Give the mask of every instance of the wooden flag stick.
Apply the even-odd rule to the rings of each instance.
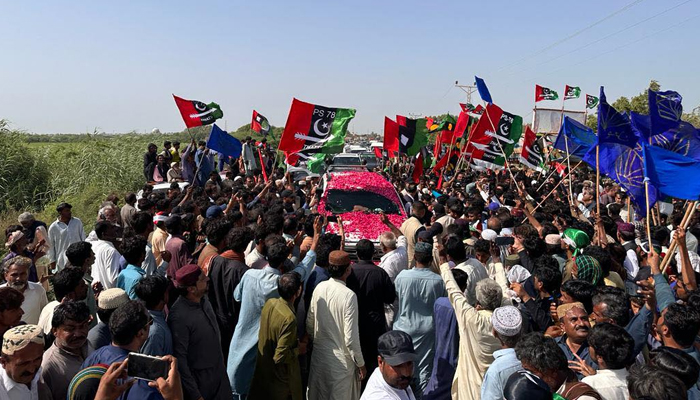
[[[697,200],[689,203],[683,218],[680,225],[675,229],[681,229],[685,230],[689,224],[696,210],[697,206]],[[671,258],[674,254],[678,245],[677,241],[673,238],[666,253],[660,265],[660,270],[665,273],[667,268],[670,262]]]
[[[554,168],[547,176],[543,182],[537,189],[538,190],[540,190],[544,185],[549,178],[555,173],[556,173],[556,168]],[[563,161],[568,162],[570,158],[570,155],[567,155],[566,159]]]
[[[596,145],[596,204],[597,210],[596,212],[598,217],[600,217],[600,202],[599,204],[600,198],[599,189],[600,183],[599,156],[599,147],[600,146]]]
[[[644,181],[645,188],[646,210],[647,211],[645,221],[646,219],[646,228],[647,238],[649,246],[649,250],[652,251],[651,244],[651,233],[650,214],[651,212],[649,202],[649,187],[648,180]]]
[[[568,142],[568,138],[565,134],[565,146],[567,157],[567,167],[569,171],[571,171],[570,160],[570,156]],[[569,179],[569,191],[570,205],[574,204],[573,203],[573,198],[572,181],[573,180]]]
[[[630,223],[631,221],[631,199],[628,193],[627,200],[627,223]]]
[[[565,178],[567,178],[573,170],[575,170],[583,161],[579,161],[573,168],[574,169],[570,171],[563,177],[562,178],[557,184],[537,205],[532,211],[533,212],[538,209],[549,196],[558,188],[558,186],[562,184]]]

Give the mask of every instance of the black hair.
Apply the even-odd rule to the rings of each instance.
[[[491,243],[490,241],[483,239],[477,239],[474,245],[474,248],[475,252],[485,253],[488,254],[490,253]]]
[[[98,239],[102,240],[104,238],[104,234],[114,225],[110,222],[106,221],[100,221],[95,224],[95,233]]]
[[[207,240],[210,244],[217,247],[226,236],[229,232],[233,226],[231,222],[226,219],[216,219],[210,221],[207,226],[206,231]]]
[[[637,400],[647,399],[652,400],[670,400],[687,399],[687,392],[682,381],[675,376],[658,367],[650,365],[633,365],[630,369],[627,379],[627,386],[629,393],[629,398]]]
[[[433,260],[433,257],[432,252],[425,253],[423,252],[415,252],[414,257],[415,261],[421,264],[422,265],[426,266],[430,265]]]
[[[55,296],[57,301],[61,302],[65,296],[74,291],[83,280],[84,274],[82,267],[69,267],[61,270],[56,273],[53,278],[53,285]]]
[[[611,267],[612,259],[609,252],[605,249],[599,246],[595,245],[589,245],[583,250],[583,254],[593,257],[599,264],[603,272],[603,276],[608,276],[610,272]]]
[[[411,209],[413,213],[420,212],[426,212],[427,210],[427,208],[424,203],[420,202],[421,201],[417,201],[413,203],[412,202]]]
[[[568,367],[568,361],[564,353],[554,339],[546,337],[540,332],[533,332],[523,336],[515,347],[515,352],[517,357],[524,365],[526,364],[534,370],[538,372],[543,373],[550,371],[566,370]]]
[[[296,272],[289,272],[279,276],[277,283],[277,289],[279,294],[282,299],[289,301],[298,291],[302,283],[300,275]]]
[[[131,221],[131,226],[136,234],[143,234],[148,231],[149,227],[153,224],[153,217],[148,213],[144,211],[141,211],[134,214]]]
[[[137,201],[137,206],[139,210],[143,211],[148,210],[154,207],[154,203],[150,200],[146,198],[142,198]]]
[[[145,328],[149,318],[148,312],[143,303],[134,300],[130,300],[117,308],[111,315],[109,319],[109,329],[112,336],[112,340],[116,345],[123,346],[130,344],[134,339],[141,329]]]
[[[527,371],[516,371],[507,379],[503,388],[503,398],[506,400],[547,400],[552,399],[552,394],[545,382],[535,375]]]
[[[348,265],[339,265],[329,264],[327,268],[328,273],[331,278],[340,279],[345,273],[350,266]]]
[[[136,194],[135,194],[132,192],[125,194],[125,202],[129,204],[133,204],[137,200],[136,198]]]
[[[24,297],[23,293],[13,288],[9,287],[2,287],[0,290],[0,312],[3,312],[7,310],[14,310],[20,308],[24,301]]]
[[[279,269],[279,267],[283,265],[284,261],[288,258],[290,251],[289,247],[283,242],[276,242],[269,246],[266,244],[266,257],[266,258],[271,268]],[[268,239],[266,239],[266,243],[267,243]]]
[[[630,313],[629,297],[625,291],[619,288],[607,287],[599,287],[597,293],[592,300],[593,305],[604,303],[607,307],[603,313],[604,317],[612,319],[618,326],[626,326],[631,318]]]
[[[468,273],[460,269],[454,269],[451,270],[454,279],[461,291],[463,292],[466,290],[468,278]]]
[[[449,235],[451,236],[447,236],[445,241],[444,246],[446,254],[452,258],[457,263],[461,262],[466,259],[467,256],[465,247],[462,241],[458,237]]]
[[[356,247],[357,256],[359,260],[364,261],[371,261],[374,255],[375,251],[374,245],[371,240],[366,239],[362,239],[357,242]]]
[[[590,283],[583,280],[573,279],[563,283],[561,287],[561,291],[566,293],[573,299],[578,302],[581,302],[588,313],[592,313],[593,309],[592,299],[596,292],[596,287]]]
[[[54,309],[51,324],[52,328],[57,328],[69,321],[74,321],[80,323],[87,321],[90,317],[90,311],[86,303],[79,301],[68,301],[60,304]]]
[[[634,341],[630,334],[623,327],[609,323],[608,322],[598,323],[591,329],[587,339],[589,345],[595,350],[595,354],[604,360],[608,369],[620,369],[625,368],[631,364],[634,360]]]
[[[684,304],[671,303],[666,309],[664,316],[664,323],[669,329],[671,337],[681,346],[685,348],[692,346],[700,328],[700,316],[696,311]]]
[[[146,254],[146,247],[147,243],[146,239],[140,236],[132,236],[134,237],[127,238],[123,241],[121,249],[121,253],[124,258],[128,264],[134,265],[139,267],[144,258]]]
[[[650,352],[650,365],[658,367],[679,378],[685,386],[685,390],[690,390],[697,382],[700,371],[700,366],[691,355],[679,349],[662,346]]]
[[[226,238],[226,245],[227,249],[233,251],[237,253],[243,253],[250,242],[253,238],[253,232],[247,227],[237,227],[230,230]]]
[[[91,243],[83,241],[79,241],[71,244],[66,250],[65,254],[70,264],[77,267],[82,267],[86,261],[90,256],[92,252],[92,247]]]
[[[534,259],[546,254],[546,246],[544,240],[538,237],[531,236],[529,237],[525,237],[523,241],[523,246],[529,257]]]
[[[544,267],[535,268],[532,274],[532,276],[537,278],[542,284],[545,292],[552,294],[557,292],[561,285],[562,279],[562,274],[557,266],[553,268],[549,266],[542,266]]]
[[[326,233],[320,236],[317,246],[316,251],[316,265],[324,268],[328,267],[329,263],[329,256],[331,251],[340,249],[341,239],[339,235]]]
[[[147,309],[152,310],[159,305],[160,302],[164,300],[166,292],[168,291],[169,285],[168,279],[162,276],[156,275],[151,275],[144,277],[138,281],[134,288],[134,291],[136,295],[145,305]]]

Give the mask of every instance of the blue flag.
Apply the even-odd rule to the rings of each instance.
[[[598,167],[601,173],[605,174],[620,185],[628,193],[638,212],[641,216],[646,216],[646,201],[644,179],[644,167],[643,150],[638,135],[642,135],[634,129],[629,116],[619,112],[607,103],[603,87],[601,87],[598,114],[598,135],[597,139],[598,155]],[[596,146],[593,146],[583,158],[588,163],[595,168],[596,164]],[[649,185],[649,202],[650,206],[656,202],[657,192],[655,188]],[[646,120],[645,116],[637,115],[638,129],[644,131]]]
[[[683,111],[682,102],[682,96],[674,91],[655,92],[649,88],[648,94],[650,125],[651,136],[661,134],[671,129],[677,128],[680,124]]]
[[[592,129],[567,116],[565,116],[561,127],[554,144],[554,148],[564,151],[567,151],[567,144],[565,138],[568,138],[568,149],[570,155],[583,158],[588,151],[595,145],[597,139]]]
[[[478,92],[483,101],[487,102],[488,103],[493,103],[490,93],[483,79],[479,78],[480,77],[475,76],[475,80]]]
[[[700,198],[700,166],[700,161],[654,146],[644,145],[645,172],[651,183],[663,193],[667,195],[683,199],[692,200],[699,200]]]
[[[651,137],[650,119],[649,115],[645,115],[639,114],[635,112],[630,112],[630,120],[632,127],[632,129],[639,142],[643,142],[648,143],[649,137]]]
[[[618,143],[630,147],[634,147],[638,140],[632,128],[629,118],[624,114],[620,113],[607,103],[604,91],[604,87],[600,87],[600,98],[598,108],[598,141],[600,144],[607,143]]]
[[[240,156],[242,151],[242,143],[237,139],[221,129],[215,124],[213,124],[211,130],[207,143],[207,148],[214,150],[225,156],[236,158]]]

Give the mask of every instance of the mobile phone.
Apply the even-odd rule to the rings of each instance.
[[[327,217],[327,221],[330,222],[338,223],[337,222],[337,216],[335,215],[330,215]]]
[[[170,366],[169,362],[160,358],[143,354],[130,352],[128,356],[127,375],[131,377],[148,381],[154,381],[159,378],[167,379],[169,372]]]
[[[498,246],[502,246],[513,245],[514,243],[514,238],[512,237],[496,237],[494,243]]]

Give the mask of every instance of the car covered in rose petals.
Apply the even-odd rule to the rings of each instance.
[[[389,230],[381,221],[380,213],[384,212],[395,226],[400,227],[407,216],[399,196],[392,184],[379,174],[374,172],[344,171],[325,174],[323,184],[323,193],[318,205],[319,214],[330,217],[328,232],[338,233],[337,216],[342,220],[345,236],[345,250],[354,256],[356,244],[360,239],[368,239],[373,241],[378,248],[379,238],[382,233]]]

